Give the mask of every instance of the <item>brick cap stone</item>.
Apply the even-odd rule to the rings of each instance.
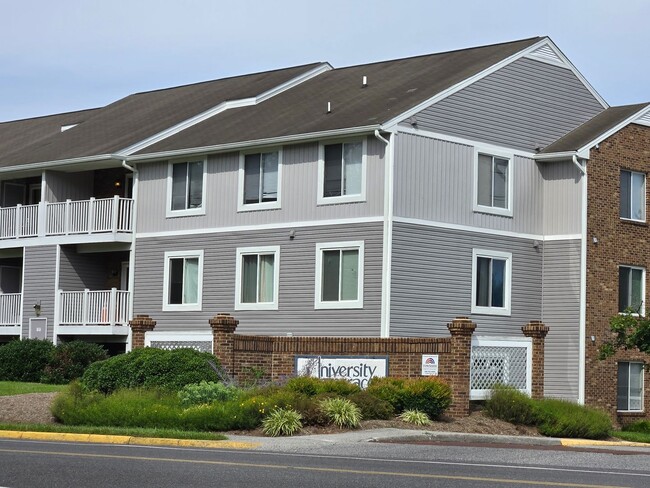
[[[225,313],[220,313],[213,317],[214,318],[209,319],[209,323],[214,332],[234,333],[239,323],[239,321],[229,314]]]
[[[156,325],[156,321],[152,319],[147,315],[139,314],[129,321],[129,324],[133,331],[140,332],[145,332],[154,330]]]
[[[468,317],[464,317],[456,317],[452,322],[447,324],[447,327],[450,332],[452,336],[471,336],[476,328],[476,323],[472,322]]]
[[[523,334],[527,337],[537,338],[544,339],[549,331],[549,327],[547,326],[541,321],[534,320],[530,322],[521,328]]]

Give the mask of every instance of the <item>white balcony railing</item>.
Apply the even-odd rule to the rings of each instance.
[[[62,326],[96,326],[107,325],[111,326],[120,325],[128,326],[128,320],[130,297],[130,292],[113,289],[109,290],[93,291],[87,289],[83,291],[58,291],[59,316],[58,324]]]
[[[21,323],[22,293],[9,293],[7,294],[0,294],[0,327],[7,326],[19,326]]]
[[[110,198],[82,200],[76,201],[69,200],[53,203],[43,202],[33,205],[19,205],[15,207],[0,208],[0,239],[8,239],[32,237],[108,233],[132,233],[133,213],[133,199],[115,196]]]

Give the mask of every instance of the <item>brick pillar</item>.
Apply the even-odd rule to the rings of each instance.
[[[450,360],[452,361],[451,368],[451,383],[453,399],[450,407],[447,413],[452,417],[457,418],[464,417],[469,415],[470,371],[471,345],[471,341],[476,325],[468,317],[457,317],[450,323],[447,326],[451,334],[451,349]]]
[[[522,331],[525,336],[532,338],[532,391],[531,393],[533,398],[543,398],[544,394],[544,358],[545,338],[550,328],[540,321],[530,321],[528,324],[522,327]]]
[[[132,349],[143,348],[145,344],[145,336],[146,332],[154,330],[156,322],[147,315],[137,315],[128,322],[132,330]]]
[[[239,322],[238,320],[228,314],[221,313],[208,320],[213,332],[213,354],[219,359],[220,363],[230,375],[234,375],[234,333]]]

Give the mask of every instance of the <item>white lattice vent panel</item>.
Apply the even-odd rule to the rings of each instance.
[[[564,62],[552,48],[547,44],[545,44],[525,56],[528,58],[535,59],[539,61],[561,66],[565,66]]]
[[[530,393],[530,345],[525,343],[513,344],[506,343],[502,345],[473,345],[471,354],[470,377],[470,399],[483,399],[488,397],[491,390],[496,384],[508,385],[525,392]]]

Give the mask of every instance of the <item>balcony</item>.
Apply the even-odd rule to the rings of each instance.
[[[109,290],[57,291],[57,307],[58,311],[56,323],[58,327],[57,334],[84,335],[128,335],[129,312],[131,296],[130,292],[113,288]]]
[[[115,196],[111,198],[58,202],[54,203],[44,202],[37,204],[0,208],[0,247],[9,247],[16,244],[12,240],[42,237],[59,237],[62,242],[89,242],[130,241],[130,235],[133,230],[133,199]]]
[[[22,306],[22,293],[8,293],[6,294],[0,294],[0,335],[20,335],[21,328]]]

